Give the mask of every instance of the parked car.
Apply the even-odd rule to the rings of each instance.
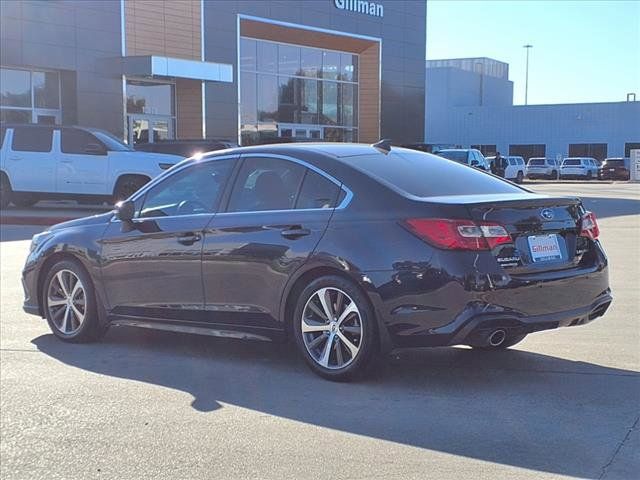
[[[437,155],[447,159],[486,171],[490,171],[490,165],[480,151],[475,149],[443,149],[434,153]]]
[[[629,180],[630,178],[630,159],[620,157],[616,158],[606,158],[598,170],[598,179]]]
[[[531,179],[559,179],[560,164],[554,159],[541,157],[531,157],[527,163],[525,174],[526,178]]]
[[[507,156],[505,157],[501,157],[507,160],[508,164],[505,170],[504,178],[515,181],[517,183],[521,183],[524,179],[525,175],[526,165],[524,158],[520,156]],[[487,161],[490,164],[494,162],[496,157],[494,155],[489,157],[485,157]]]
[[[560,169],[560,179],[567,179],[572,178],[589,180],[597,178],[599,165],[595,159],[587,157],[570,157],[564,159]]]
[[[32,125],[16,125],[2,124],[0,128],[0,191],[1,205],[3,209],[11,202],[18,206],[30,206],[43,199],[72,199],[84,201],[115,201],[125,199],[164,170],[181,161],[181,156],[136,152],[108,132],[91,128]]]
[[[82,342],[100,338],[108,327],[122,325],[250,339],[279,341],[290,337],[313,372],[331,379],[348,379],[365,372],[379,353],[406,347],[465,345],[492,350],[511,347],[535,331],[585,324],[604,314],[612,300],[609,287],[607,259],[598,238],[599,231],[594,215],[584,209],[579,199],[539,195],[504,180],[430,154],[407,149],[353,144],[292,144],[242,148],[209,154],[199,160],[191,159],[164,173],[117,206],[117,211],[60,224],[34,237],[23,273],[26,312],[45,317],[53,333],[63,341]]]
[[[198,139],[192,140],[183,139],[179,140],[160,140],[153,143],[139,143],[134,146],[136,151],[140,151],[178,155],[184,158],[213,151],[237,147],[237,143],[224,140],[206,139]]]

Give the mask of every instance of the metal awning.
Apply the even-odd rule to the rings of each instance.
[[[175,58],[152,55],[146,56],[128,56],[112,59],[108,63],[110,72],[120,75],[150,77],[157,76],[222,82],[229,83],[233,82],[233,65]]]

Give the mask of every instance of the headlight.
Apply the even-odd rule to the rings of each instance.
[[[30,252],[32,252],[45,240],[52,235],[51,231],[46,230],[40,233],[36,234],[32,237],[32,241],[30,247]]]

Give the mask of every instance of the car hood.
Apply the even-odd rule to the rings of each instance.
[[[111,154],[115,154],[129,159],[133,162],[138,161],[151,160],[151,161],[155,160],[161,163],[168,163],[175,164],[183,160],[184,157],[177,155],[159,153],[139,151],[120,151],[116,152],[110,152]]]
[[[93,225],[107,224],[114,215],[114,210],[104,213],[87,217],[80,218],[68,221],[51,226],[48,230],[53,231],[61,230],[74,227]]]

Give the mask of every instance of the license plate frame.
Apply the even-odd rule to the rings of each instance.
[[[560,241],[557,234],[546,234],[542,235],[532,235],[527,237],[531,258],[534,263],[540,263],[557,261],[562,260],[562,251],[560,247]]]

